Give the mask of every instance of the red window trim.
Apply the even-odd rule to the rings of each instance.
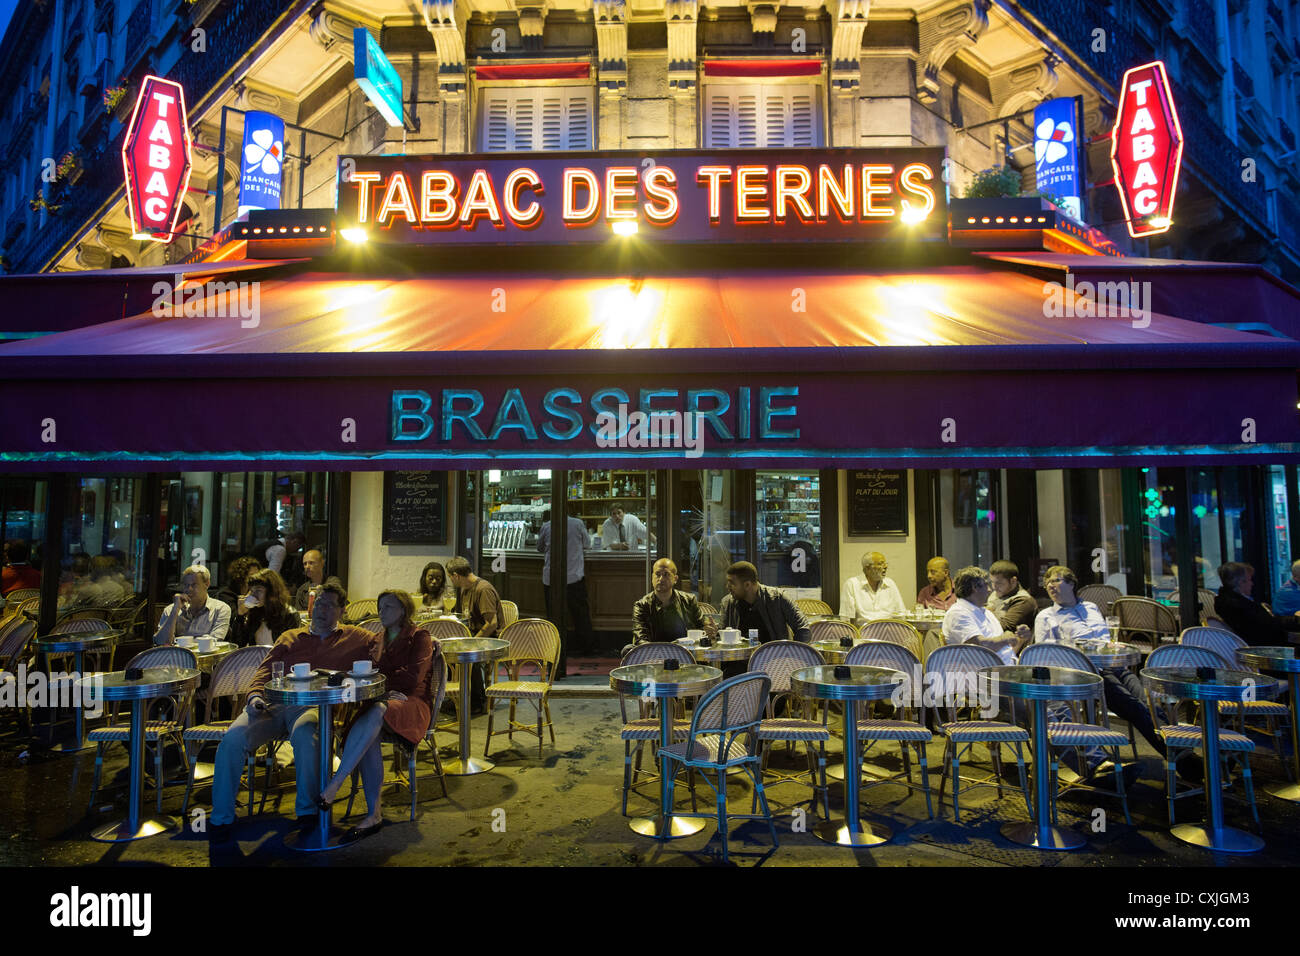
[[[816,59],[800,60],[782,60],[741,59],[705,61],[704,72],[706,77],[772,77],[795,76],[820,76],[822,69],[822,62]]]
[[[475,65],[475,77],[480,80],[533,80],[556,79],[588,79],[590,75],[590,64],[583,62],[568,63],[501,65]]]

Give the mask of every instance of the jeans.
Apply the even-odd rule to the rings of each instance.
[[[218,746],[212,785],[212,810],[209,822],[213,825],[228,825],[235,821],[236,796],[239,782],[249,755],[273,739],[288,736],[294,752],[297,791],[295,805],[296,815],[300,817],[317,813],[316,800],[319,795],[319,756],[318,711],[316,707],[290,707],[272,704],[262,715],[250,717],[246,710],[235,720]]]
[[[1155,731],[1153,719],[1143,700],[1145,693],[1140,678],[1130,670],[1124,669],[1105,669],[1101,671],[1108,708],[1142,735],[1162,757],[1166,754],[1166,746]],[[1067,705],[1059,705],[1049,711],[1049,721],[1070,721],[1072,717]],[[1095,764],[1104,759],[1104,752],[1099,748],[1088,748],[1087,755],[1090,763]],[[1062,762],[1076,770],[1073,750],[1067,750],[1062,757]]]
[[[584,578],[566,585],[566,598],[569,621],[575,632],[574,646],[567,650],[581,654],[595,653],[597,649],[590,616],[588,595]],[[552,616],[551,603],[551,589],[549,584],[544,584],[544,595],[548,620]]]

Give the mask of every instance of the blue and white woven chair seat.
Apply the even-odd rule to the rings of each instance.
[[[760,721],[757,733],[758,740],[775,741],[788,740],[804,742],[826,742],[830,740],[831,735],[827,727],[819,722],[794,718],[777,718]]]
[[[1127,735],[1103,726],[1068,722],[1048,722],[1048,741],[1052,746],[1069,747],[1122,747],[1130,743]]]
[[[549,690],[551,685],[545,682],[537,681],[511,681],[507,680],[498,682],[486,687],[486,697],[542,698]]]
[[[1164,726],[1156,728],[1168,747],[1188,749],[1202,746],[1202,729],[1199,725],[1181,724],[1174,726]],[[1241,752],[1253,752],[1255,748],[1254,742],[1245,735],[1222,728],[1219,733],[1220,749]]]
[[[930,742],[933,736],[931,732],[920,724],[908,721],[884,719],[870,719],[868,720],[859,720],[857,724],[857,734],[860,739],[886,740],[906,742]]]
[[[183,738],[187,741],[222,741],[232,725],[234,721],[215,721],[190,727],[184,731]]]
[[[659,740],[661,734],[660,721],[656,718],[644,718],[630,721],[623,725],[620,737],[623,740]],[[685,720],[673,720],[671,732],[674,739],[685,739],[688,735],[690,722]]]
[[[1026,730],[1004,722],[988,720],[989,721],[955,721],[941,724],[941,731],[956,743],[993,741],[1002,742],[1028,742],[1030,736]]]
[[[90,742],[126,742],[130,740],[130,725],[100,728],[90,731],[87,737]],[[146,740],[156,740],[160,735],[171,734],[179,734],[183,728],[181,722],[171,721],[152,721],[145,721],[144,732]]]
[[[1289,706],[1273,701],[1248,701],[1244,702],[1228,701],[1221,701],[1219,705],[1220,714],[1236,714],[1244,707],[1246,717],[1276,717],[1287,718],[1290,714]]]
[[[696,735],[693,750],[689,742],[677,743],[659,751],[689,762],[705,762],[730,766],[747,761],[753,762],[755,758],[747,752],[743,735],[734,736],[717,734]],[[730,754],[723,754],[729,736],[731,737]]]

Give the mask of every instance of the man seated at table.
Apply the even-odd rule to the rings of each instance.
[[[990,591],[989,574],[979,567],[961,568],[953,582],[954,602],[945,614],[942,625],[942,633],[947,644],[978,643],[994,652],[1008,665],[1015,663],[1019,649],[1030,641],[1032,634],[1023,624],[1013,633],[1006,630],[996,616],[985,607]]]
[[[231,619],[231,609],[225,602],[209,598],[210,573],[203,565],[193,565],[185,569],[181,581],[181,592],[175,595],[172,605],[162,615],[158,629],[154,636],[154,644],[173,644],[177,636],[211,637],[219,641],[226,641]]]
[[[1229,562],[1220,567],[1218,573],[1222,583],[1215,601],[1215,610],[1224,623],[1251,646],[1285,646],[1296,641],[1293,633],[1300,630],[1300,611],[1288,614],[1273,614],[1252,598],[1254,573],[1253,567],[1247,563]]]
[[[469,628],[475,638],[499,638],[502,627],[503,616],[498,592],[492,584],[473,573],[470,563],[466,558],[458,556],[447,562],[446,569],[449,579],[460,595],[460,606],[467,615]],[[482,665],[470,665],[473,673],[471,685],[471,714],[486,713],[486,700]]]
[[[689,629],[705,630],[711,637],[716,635],[716,627],[702,616],[696,596],[688,592],[677,590],[678,572],[675,564],[670,558],[662,558],[655,562],[652,571],[653,590],[633,604],[633,644],[624,649],[624,653],[636,644],[651,642],[671,642],[686,637]]]
[[[918,592],[917,602],[924,607],[940,610],[948,610],[958,598],[954,590],[954,582],[950,575],[950,566],[948,560],[940,555],[927,561],[926,570],[928,584]]]
[[[1004,630],[1013,633],[1022,625],[1032,628],[1038,609],[1037,603],[1033,597],[1020,583],[1018,577],[1019,570],[1016,564],[1007,560],[999,560],[992,564],[989,570],[993,594],[987,606],[998,618]]]
[[[1096,604],[1077,599],[1078,577],[1066,566],[1051,566],[1045,572],[1044,585],[1053,604],[1039,612],[1034,626],[1034,642],[1074,642],[1079,639],[1111,639],[1110,629]],[[1109,709],[1132,726],[1163,756],[1166,751],[1164,743],[1156,732],[1150,712],[1144,703],[1145,691],[1139,676],[1127,668],[1107,668],[1099,670],[1105,685],[1106,702]],[[1193,775],[1193,763],[1185,761],[1186,766],[1179,766],[1179,772],[1187,778]],[[1094,763],[1100,758],[1093,754]]]
[[[840,617],[851,620],[857,627],[872,621],[904,617],[906,612],[901,593],[893,580],[885,576],[888,565],[883,554],[873,551],[863,555],[861,559],[862,575],[852,577],[846,582],[841,594]]]
[[[343,588],[326,582],[314,603],[310,628],[294,629],[281,635],[251,681],[245,710],[232,724],[218,746],[212,783],[212,810],[208,822],[210,843],[223,845],[233,839],[237,789],[249,755],[275,738],[288,737],[293,749],[296,780],[295,811],[300,832],[307,833],[317,824],[317,798],[319,794],[319,760],[318,709],[314,706],[289,706],[269,703],[263,693],[275,662],[283,663],[286,674],[291,674],[294,664],[305,663],[316,669],[351,671],[353,663],[366,659],[377,661],[381,650],[380,637],[368,630],[340,623],[348,598]]]
[[[1272,607],[1275,614],[1283,616],[1295,614],[1300,611],[1300,559],[1291,564],[1290,575],[1275,592],[1273,596]]]
[[[344,584],[337,576],[330,576],[327,580],[324,575],[324,561],[322,553],[318,550],[313,549],[307,551],[302,557],[302,567],[306,579],[297,588],[295,593],[294,604],[298,610],[307,610],[310,603],[310,595],[312,591],[317,589],[326,581],[334,583],[342,588]]]
[[[723,599],[719,610],[723,620],[723,628],[737,628],[745,639],[751,630],[756,631],[761,643],[790,639],[791,631],[795,640],[807,643],[810,639],[809,625],[803,614],[785,594],[776,588],[759,584],[757,570],[753,564],[744,561],[731,564],[726,570],[726,586],[728,593]]]

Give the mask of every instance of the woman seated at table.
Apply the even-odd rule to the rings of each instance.
[[[372,835],[382,826],[381,792],[384,774],[381,749],[381,732],[385,726],[413,746],[418,745],[429,727],[432,699],[431,676],[437,648],[428,631],[411,623],[416,608],[410,595],[400,590],[386,590],[378,597],[378,615],[384,627],[384,644],[377,670],[387,680],[387,695],[383,700],[366,703],[348,731],[338,769],[320,795],[318,806],[323,810],[328,808],[354,769],[359,768],[368,809],[368,815],[342,837],[347,843]]]
[[[303,627],[299,614],[292,608],[287,586],[279,574],[271,569],[263,569],[250,575],[247,582],[248,591],[236,601],[236,613],[230,629],[230,639],[238,645],[273,645],[284,632]]]
[[[444,610],[443,599],[446,588],[446,572],[444,566],[438,562],[429,562],[424,568],[421,574],[419,591],[422,597],[422,608],[433,609],[440,611]]]

